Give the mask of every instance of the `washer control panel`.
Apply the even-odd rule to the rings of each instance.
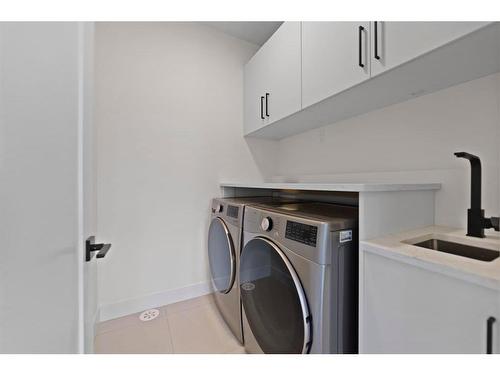
[[[286,223],[286,227],[285,238],[299,242],[305,244],[309,246],[316,247],[317,239],[318,227],[288,220]]]

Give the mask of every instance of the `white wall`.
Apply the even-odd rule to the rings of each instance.
[[[500,176],[500,73],[472,81],[340,122],[281,140],[277,145],[276,181],[308,181],[312,182],[351,181],[442,182],[443,187],[436,195],[436,223],[458,227],[466,227],[466,210],[470,204],[470,166],[466,160],[454,158],[453,152],[465,151],[481,156],[483,168],[483,207],[488,215],[498,215],[500,211]]]
[[[75,353],[78,348],[78,266],[77,250],[78,208],[77,151],[79,111],[78,50],[78,23],[0,23],[0,353]]]
[[[108,256],[100,261],[99,272],[100,304],[104,306],[102,320],[137,306],[120,302],[199,283],[205,285],[209,278],[205,244],[211,198],[220,195],[218,184],[222,180],[262,180],[274,165],[272,149],[265,147],[266,142],[252,140],[247,143],[242,136],[243,106],[243,65],[256,50],[256,46],[228,36],[204,25],[184,23],[99,23],[96,27],[96,118],[98,145],[98,234],[100,240],[112,242],[113,246]]]

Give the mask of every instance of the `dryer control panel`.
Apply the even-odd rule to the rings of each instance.
[[[239,210],[240,209],[236,206],[228,205],[227,208],[227,216],[234,218],[238,218]]]
[[[316,247],[318,229],[317,226],[314,226],[288,220],[286,224],[285,238],[292,240],[311,246]]]

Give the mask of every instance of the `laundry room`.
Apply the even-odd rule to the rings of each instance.
[[[498,93],[500,76],[494,73],[402,101],[327,125],[286,136],[278,135],[283,121],[291,121],[285,126],[296,127],[293,116],[308,116],[301,112],[261,127],[257,132],[269,131],[270,136],[247,132],[247,102],[255,74],[261,55],[291,33],[302,34],[302,52],[307,34],[335,31],[336,23],[283,23],[241,24],[209,23],[96,23],[94,29],[97,172],[97,238],[114,246],[106,259],[98,260],[99,320],[94,341],[99,352],[134,351],[137,341],[123,342],[126,330],[107,330],[148,309],[164,306],[172,342],[172,351],[206,353],[232,351],[267,352],[258,345],[251,348],[245,334],[245,301],[240,290],[244,253],[248,215],[245,201],[219,201],[214,198],[249,196],[256,204],[274,206],[279,223],[262,223],[249,235],[275,239],[271,246],[292,250],[297,243],[299,256],[308,258],[307,248],[316,248],[316,258],[307,260],[325,267],[325,280],[333,277],[333,249],[321,254],[318,223],[308,222],[318,216],[338,219],[329,208],[306,208],[313,202],[358,208],[363,216],[344,228],[339,222],[336,231],[353,229],[357,241],[436,225],[457,228],[467,228],[470,168],[467,162],[454,157],[453,152],[465,150],[480,154],[483,161],[483,209],[492,214],[499,212]],[[236,340],[228,342],[194,313],[210,316],[205,305],[184,312],[185,323],[169,315],[169,305],[198,298],[207,302],[206,294],[213,291],[214,319],[220,317]],[[294,310],[281,299],[284,289],[250,302],[266,304],[252,308],[281,316]],[[269,352],[339,352],[339,348],[311,346],[301,341],[294,349],[267,342]],[[264,118],[282,105],[270,82],[269,95],[263,92]],[[357,299],[357,275],[357,266],[346,273],[346,301]],[[265,32],[262,45],[236,37],[237,33]],[[485,33],[484,43],[499,30],[495,26],[476,26]],[[275,330],[257,317],[263,340]],[[153,339],[142,343],[142,350],[165,350]],[[295,294],[298,322],[306,319],[300,305],[300,291]],[[308,219],[303,223],[281,215],[288,210]],[[346,302],[344,313],[357,319],[357,304],[349,308]],[[313,292],[336,295],[345,291],[322,291],[323,279]],[[339,312],[323,311],[331,322],[340,319]],[[290,239],[291,223],[296,223],[296,241]],[[269,253],[264,245],[261,256],[276,264]],[[317,238],[318,244],[305,243],[301,236]],[[313,335],[327,337],[333,325]],[[274,215],[259,212],[255,222]],[[313,319],[319,327],[325,317],[319,315]],[[308,333],[303,330],[294,333],[305,340]],[[305,324],[289,322],[292,331]],[[339,24],[346,32],[356,24]],[[287,206],[295,201],[306,202],[305,206]],[[284,311],[275,308],[276,300],[284,304]],[[303,285],[311,276],[297,276]],[[196,340],[183,337],[192,330]],[[281,58],[293,61],[293,56],[282,54]],[[357,342],[350,352],[358,352]],[[327,110],[313,106],[319,113]],[[253,117],[261,115],[257,107]],[[248,260],[255,268],[257,260]],[[295,46],[288,40],[289,50]]]
[[[213,354],[209,358],[264,359],[246,354],[347,354],[330,358],[371,358],[363,354],[500,354],[500,12],[467,17],[469,12],[431,17],[391,14],[389,10],[359,14],[346,10],[347,17],[291,14],[272,8],[272,18],[252,14],[192,15],[167,16],[163,8],[156,17],[125,15],[116,18],[89,12],[87,17],[63,14],[58,18],[29,16],[0,19],[0,312],[0,364],[4,354],[95,354],[91,358],[141,358],[135,354],[159,354],[153,358],[185,358],[176,354]],[[195,365],[205,357],[192,356]]]

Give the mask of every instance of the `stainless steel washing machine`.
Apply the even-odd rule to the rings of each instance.
[[[243,248],[240,261],[240,281],[243,331],[246,351],[250,353],[357,353],[358,321],[358,211],[356,207],[335,205],[326,203],[299,203],[301,204],[255,205],[246,207],[243,228]]]
[[[260,202],[273,202],[273,197],[250,197],[248,198],[216,198],[212,200],[210,224],[208,234],[208,255],[216,305],[226,323],[238,340],[243,343],[241,320],[241,310],[239,280],[239,260],[241,248],[242,228],[245,205]]]

